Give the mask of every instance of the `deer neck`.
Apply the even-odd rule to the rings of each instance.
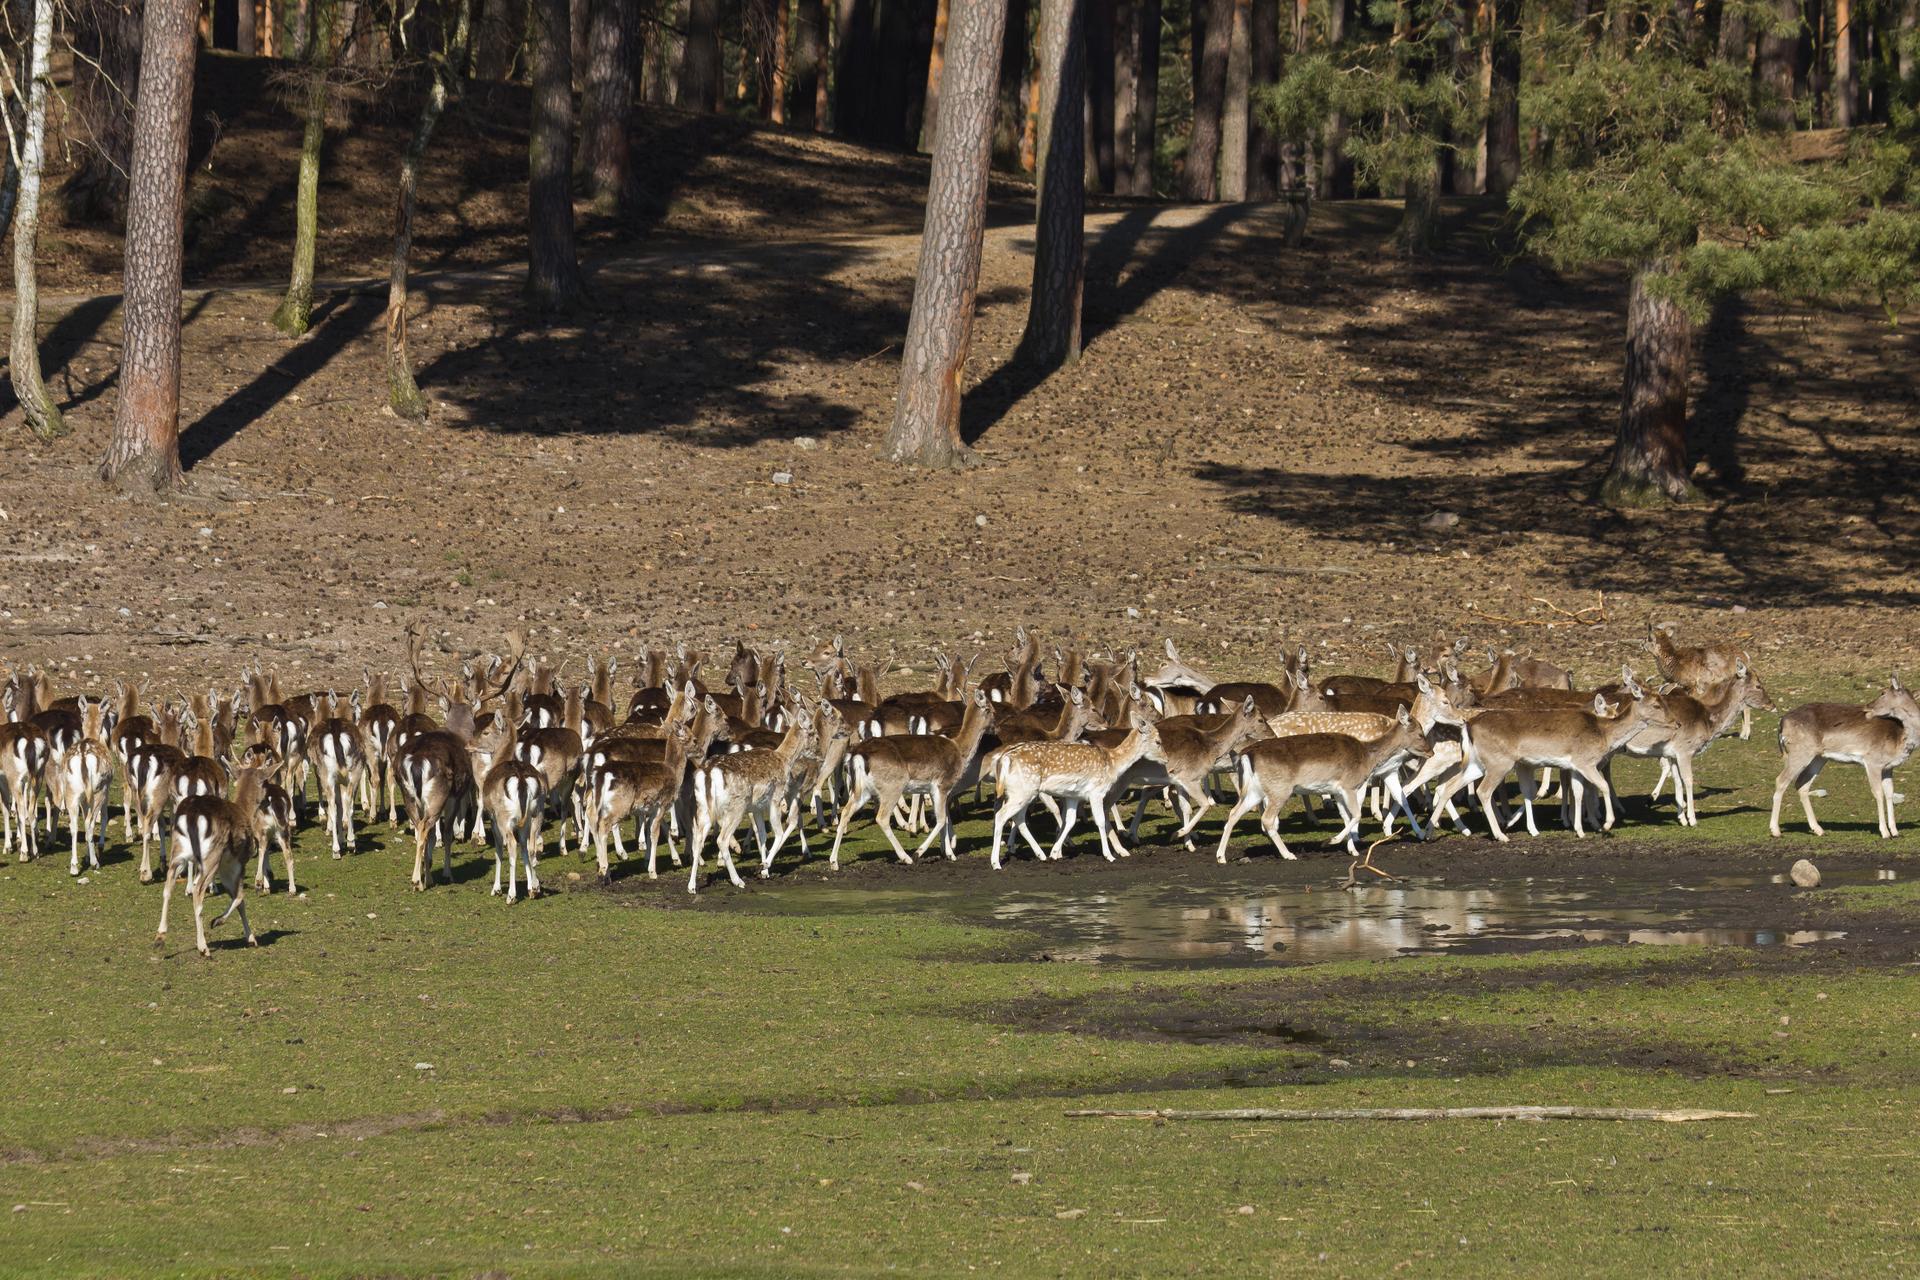
[[[965,761],[970,760],[977,752],[987,730],[990,719],[990,712],[976,703],[969,702],[958,730],[953,739],[961,759]]]

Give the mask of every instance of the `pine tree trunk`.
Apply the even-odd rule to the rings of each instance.
[[[416,125],[402,159],[398,187],[395,242],[390,261],[388,302],[385,318],[389,402],[394,412],[405,419],[425,419],[429,407],[414,378],[408,342],[409,264],[419,170],[447,100],[458,93],[467,62],[471,36],[473,0],[456,0],[453,31],[443,55],[432,60],[432,79]]]
[[[525,35],[526,6],[518,0],[474,0],[481,6],[475,17],[473,74],[477,80],[488,82],[505,80],[511,74]]]
[[[590,16],[586,91],[582,96],[581,154],[579,161],[588,197],[596,211],[618,217],[628,209],[636,192],[631,160],[630,124],[635,90],[633,75],[639,16],[636,0],[593,0]]]
[[[1661,263],[1642,263],[1634,276],[1630,295],[1621,415],[1612,466],[1602,488],[1602,500],[1614,507],[1651,507],[1686,501],[1696,496],[1689,477],[1686,441],[1687,407],[1692,338],[1690,321],[1681,307],[1648,287],[1663,271]]]
[[[793,87],[788,122],[800,129],[823,129],[826,123],[817,110],[817,101],[824,79],[826,39],[825,14],[821,0],[797,0],[794,13],[791,64]]]
[[[1342,112],[1335,110],[1329,115],[1316,164],[1317,195],[1323,199],[1349,196],[1353,194],[1352,166],[1344,151],[1349,124]],[[1349,19],[1347,0],[1328,0],[1328,19],[1324,38],[1327,49],[1339,49],[1343,43]]]
[[[1521,147],[1519,96],[1522,69],[1520,0],[1491,0],[1492,14],[1490,85],[1488,112],[1485,192],[1490,195],[1507,196],[1520,175]]]
[[[196,44],[196,4],[191,0],[148,0],[143,17],[140,91],[135,108],[125,243],[122,356],[113,434],[99,472],[104,480],[167,492],[180,485],[179,422],[181,283],[185,185]]]
[[[254,0],[237,0],[235,43],[236,52],[244,56],[254,56],[258,48],[256,14]]]
[[[645,60],[642,77],[642,96],[644,101],[657,105],[674,105],[678,100],[680,69],[684,61],[684,39],[686,0],[666,0],[655,12],[654,20],[649,23],[645,44]]]
[[[568,16],[570,67],[575,78],[572,85],[573,92],[584,93],[586,88],[585,75],[590,62],[588,44],[590,38],[591,8],[594,0],[569,0]]]
[[[1219,199],[1228,202],[1242,202],[1247,198],[1248,186],[1247,168],[1251,141],[1249,99],[1251,80],[1251,61],[1250,0],[1232,0],[1229,22],[1229,41],[1219,149]]]
[[[528,26],[533,82],[529,161],[528,206],[529,254],[528,296],[535,308],[551,311],[571,310],[585,302],[585,291],[576,256],[571,192],[572,102],[567,0],[531,0]]]
[[[1133,125],[1137,102],[1139,54],[1139,0],[1118,0],[1114,42],[1114,104],[1112,126],[1116,193],[1131,194],[1133,179]]]
[[[1280,43],[1280,0],[1252,0],[1250,21],[1251,82],[1257,94],[1278,83],[1282,67]],[[1271,202],[1278,193],[1281,139],[1263,123],[1262,115],[1257,108],[1252,113],[1248,158],[1248,199]]]
[[[688,0],[687,25],[677,104],[683,108],[698,111],[717,111],[720,106],[724,77],[718,36],[719,0]]]
[[[270,320],[274,327],[289,337],[301,337],[310,329],[316,254],[319,174],[324,143],[329,71],[333,53],[337,0],[308,0],[307,55],[302,92],[303,133],[295,197],[295,235],[289,287]]]
[[[1433,248],[1438,238],[1441,185],[1441,167],[1436,153],[1422,169],[1407,178],[1403,195],[1402,217],[1394,236],[1395,247],[1403,256],[1416,257],[1427,255]]]
[[[1026,96],[1029,45],[1028,34],[1028,0],[1009,0],[999,71],[993,162],[996,166],[1012,169],[1022,168],[1021,154],[1027,119]]]
[[[772,71],[770,79],[770,98],[767,109],[767,118],[778,125],[788,121],[787,99],[790,83],[790,48],[788,22],[788,5],[785,0],[775,0],[773,16],[773,35]]]
[[[14,242],[14,301],[9,369],[11,381],[28,426],[44,440],[66,434],[68,428],[43,383],[38,348],[37,237],[45,153],[45,127],[52,72],[50,61],[55,0],[33,0],[33,18],[28,55],[25,116],[19,170],[19,187]]]
[[[1837,128],[1850,128],[1861,122],[1859,110],[1860,88],[1857,58],[1857,21],[1852,0],[1834,0],[1833,46],[1834,50],[1833,123]]]
[[[1161,53],[1162,0],[1140,0],[1139,74],[1133,125],[1133,155],[1132,194],[1150,198],[1154,193],[1154,166],[1158,144],[1157,125]]]
[[[1193,122],[1182,175],[1181,194],[1188,201],[1211,201],[1215,196],[1226,90],[1227,66],[1233,26],[1233,9],[1238,0],[1193,0],[1196,16],[1204,12],[1204,31],[1199,36],[1193,92]]]
[[[1086,176],[1088,182],[1097,192],[1110,193],[1116,191],[1116,171],[1114,141],[1115,95],[1114,67],[1115,21],[1111,0],[1083,0],[1087,73],[1086,97],[1088,134]]]
[[[950,20],[950,0],[937,0],[932,45],[927,74],[919,149],[931,153],[936,144],[940,88],[943,71],[944,53]]]
[[[877,32],[875,26],[874,0],[837,0],[835,16],[835,35],[833,89],[833,130],[837,135],[858,140],[870,140],[875,98]]]
[[[1023,91],[1025,107],[1020,146],[1020,168],[1030,174],[1037,173],[1037,156],[1040,113],[1040,81],[1035,60],[1029,57]],[[1037,49],[1038,31],[1038,18],[1034,21],[1033,41]],[[1035,7],[1042,1],[1034,0]]]
[[[1081,312],[1084,277],[1084,144],[1083,109],[1086,73],[1083,9],[1088,0],[1041,0],[1041,23],[1038,47],[1038,74],[1041,87],[1035,256],[1029,315],[1019,355],[1035,364],[1048,369],[1077,359],[1081,345]]]
[[[880,11],[878,74],[867,140],[876,146],[906,150],[918,137],[932,33],[931,21],[926,22],[923,42],[915,4],[904,0],[886,0]]]
[[[973,324],[985,225],[1001,48],[1005,31],[1006,0],[963,0],[953,16],[943,74],[943,119],[933,157],[926,216],[894,420],[881,452],[892,460],[936,469],[962,466],[970,456],[960,437],[961,392]]]
[[[1759,41],[1758,59],[1761,88],[1769,96],[1762,118],[1775,129],[1790,129],[1795,121],[1793,104],[1800,23],[1799,0],[1776,0],[1776,20],[1783,25],[1780,30],[1763,32]]]
[[[133,121],[142,55],[143,0],[74,0],[71,42],[74,48],[72,113],[78,118],[67,125],[66,133],[78,153],[78,162],[62,189],[61,200],[67,219],[80,223],[119,223],[125,214],[133,137]]]

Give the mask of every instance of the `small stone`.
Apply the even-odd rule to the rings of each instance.
[[[427,1062],[416,1062],[413,1068],[417,1071],[426,1071],[435,1069],[434,1064]]]
[[[819,441],[814,437],[807,435],[803,435],[795,438],[794,442],[795,446],[803,451],[812,451],[818,448]]]
[[[1085,1216],[1087,1210],[1083,1208],[1075,1208],[1056,1212],[1055,1217],[1062,1220],[1073,1220]]]
[[[988,523],[988,517],[984,514],[977,514],[974,518],[975,526],[984,528]]]
[[[918,1192],[924,1192],[926,1188],[924,1183],[915,1180],[910,1181],[905,1184],[908,1189]]]
[[[288,1086],[283,1088],[281,1092],[285,1095],[292,1095],[297,1093],[297,1087],[293,1086]]]
[[[212,527],[203,526],[198,529],[198,536],[205,538],[211,537],[213,533]]]
[[[1347,1069],[1353,1065],[1350,1061],[1340,1058],[1328,1059],[1327,1065],[1331,1068],[1340,1069]]]
[[[1821,875],[1817,867],[1809,860],[1803,858],[1795,862],[1790,869],[1790,879],[1795,886],[1805,889],[1817,888],[1821,882]]]
[[[1460,518],[1458,514],[1452,511],[1436,510],[1421,518],[1418,525],[1424,532],[1441,533],[1451,531],[1459,524]]]
[[[1033,1175],[1029,1172],[1021,1171],[1011,1174],[1011,1182],[1016,1185],[1024,1186],[1032,1184]]]
[[[1731,612],[1737,615],[1748,613],[1747,606],[1737,604],[1732,607]]]
[[[1140,611],[1137,607],[1129,606],[1125,610],[1126,616],[1130,619],[1138,619],[1142,616]]]
[[[787,486],[791,484],[793,480],[793,476],[791,472],[785,471],[775,471],[771,477],[772,483],[779,486]]]
[[[132,611],[128,608],[123,606],[116,611],[120,617],[129,618],[132,616]]]
[[[1244,1216],[1251,1216],[1256,1212],[1255,1207],[1249,1204],[1243,1204],[1237,1208],[1235,1212],[1239,1215]]]

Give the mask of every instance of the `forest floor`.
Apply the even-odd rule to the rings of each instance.
[[[1085,356],[1046,379],[1009,360],[1024,321],[1032,247],[1020,185],[996,184],[965,420],[983,465],[955,477],[878,467],[910,296],[925,159],[873,154],[807,134],[651,110],[640,127],[648,211],[626,224],[584,223],[597,307],[561,323],[540,322],[519,305],[523,97],[494,86],[451,115],[424,183],[414,353],[433,419],[402,423],[384,410],[381,317],[392,160],[411,117],[372,110],[329,144],[316,328],[293,342],[266,325],[284,269],[295,122],[252,85],[256,65],[208,59],[195,192],[182,399],[190,494],[164,506],[105,495],[92,473],[110,428],[119,335],[112,237],[49,222],[43,358],[75,433],[40,445],[4,416],[13,461],[0,480],[0,656],[84,672],[195,682],[262,654],[303,679],[335,680],[400,658],[402,624],[424,616],[473,646],[524,620],[542,647],[573,654],[667,638],[712,645],[744,632],[797,645],[837,632],[921,666],[924,644],[986,644],[993,666],[1015,621],[1108,647],[1172,637],[1228,674],[1270,671],[1281,630],[1340,664],[1379,662],[1382,643],[1471,637],[1558,658],[1597,678],[1631,653],[1652,610],[1698,637],[1744,636],[1764,666],[1859,672],[1914,658],[1904,612],[1920,600],[1920,387],[1915,332],[1863,316],[1755,304],[1722,312],[1702,333],[1695,410],[1704,502],[1680,512],[1621,516],[1593,501],[1616,411],[1623,290],[1616,276],[1569,279],[1511,253],[1487,209],[1457,205],[1446,251],[1411,265],[1382,250],[1394,211],[1368,202],[1318,206],[1306,246],[1287,250],[1275,208],[1110,204],[1090,217]],[[1560,614],[1605,600],[1604,622],[1577,626]]]

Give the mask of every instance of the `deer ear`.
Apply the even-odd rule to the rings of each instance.
[[[1735,679],[1745,679],[1749,674],[1749,669],[1744,660],[1736,662],[1734,673]]]
[[[1404,704],[1398,707],[1396,715],[1396,723],[1403,727],[1409,724],[1409,719],[1408,710]]]
[[[1417,690],[1423,694],[1430,694],[1433,688],[1424,673],[1417,673],[1415,682]]]
[[[1901,690],[1902,686],[1896,673],[1890,674],[1890,689],[1897,692]]]
[[[1256,713],[1257,709],[1255,698],[1252,694],[1248,694],[1243,700],[1241,707],[1243,713],[1251,715]]]
[[[1602,695],[1596,694],[1593,699],[1592,710],[1595,715],[1605,716],[1607,713],[1607,703]]]

